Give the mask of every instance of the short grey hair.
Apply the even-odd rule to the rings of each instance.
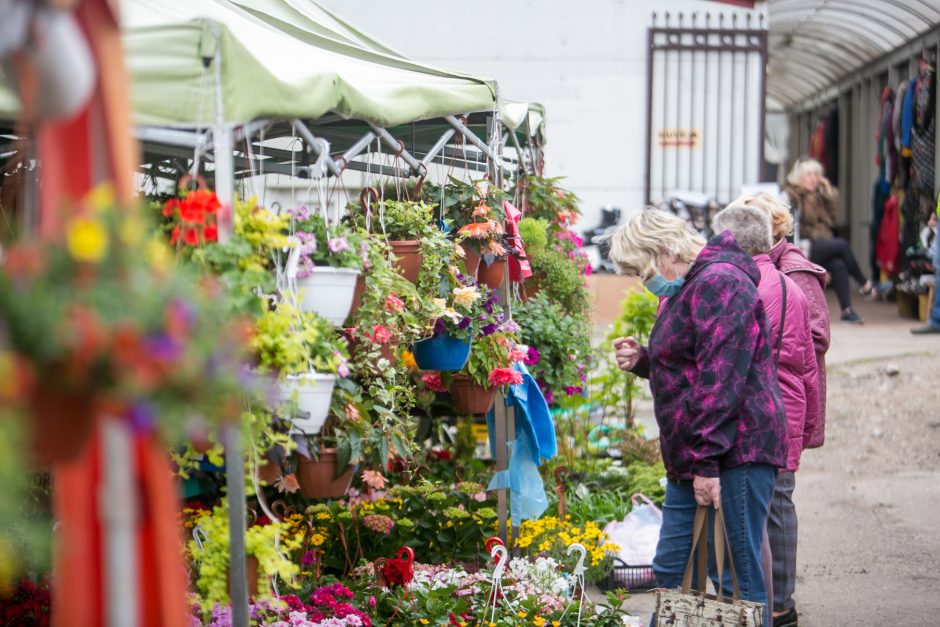
[[[762,209],[742,204],[733,204],[718,212],[713,218],[712,224],[714,232],[730,231],[738,243],[749,255],[753,256],[769,252],[773,245],[772,227],[770,217],[767,212]]]
[[[790,171],[787,176],[787,181],[790,185],[799,186],[801,177],[805,174],[816,174],[821,177],[824,176],[824,168],[820,162],[811,158],[803,158],[795,161]]]

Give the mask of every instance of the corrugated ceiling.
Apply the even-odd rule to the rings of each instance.
[[[798,103],[826,88],[873,60],[896,49],[940,24],[940,0],[767,0],[767,10],[769,26],[768,97],[784,107]]]

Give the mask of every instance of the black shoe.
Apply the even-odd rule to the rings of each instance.
[[[863,324],[863,320],[853,309],[848,309],[842,313],[841,317],[841,321],[847,322],[855,324]]]
[[[773,618],[773,627],[798,627],[798,617],[794,606],[784,614]]]
[[[940,334],[940,327],[933,326],[932,324],[928,324],[924,326],[916,328],[910,330],[911,333],[916,335],[933,334]]]

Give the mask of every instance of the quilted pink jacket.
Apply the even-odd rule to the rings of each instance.
[[[798,470],[801,453],[818,422],[819,405],[816,357],[812,340],[807,299],[795,282],[777,270],[770,257],[765,254],[753,257],[761,273],[758,290],[769,324],[774,357],[777,362],[777,377],[787,419],[787,460],[784,470],[794,471]],[[785,307],[787,313],[783,317],[784,295],[782,280],[786,285]],[[783,328],[781,336],[781,321]]]
[[[830,314],[824,291],[826,283],[827,273],[823,268],[809,261],[803,254],[799,247],[781,239],[771,250],[769,254],[776,267],[794,281],[807,298],[812,336],[817,362],[818,392],[820,405],[817,424],[804,445],[805,449],[823,446],[825,434],[826,402],[826,369],[825,356],[830,344]]]

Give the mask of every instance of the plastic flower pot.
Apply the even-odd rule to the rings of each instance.
[[[471,340],[469,336],[463,339],[454,338],[445,331],[436,336],[414,343],[412,349],[417,367],[422,370],[455,371],[463,369],[469,357],[471,345]]]
[[[469,375],[456,375],[451,382],[449,389],[454,406],[460,414],[486,414],[494,404],[497,387],[486,388],[478,384]]]
[[[331,374],[310,373],[302,375],[288,375],[285,381],[279,381],[277,386],[280,399],[286,402],[292,400],[296,391],[297,413],[293,418],[294,427],[306,434],[313,435],[318,434],[329,414],[331,399],[335,383],[335,376]]]
[[[423,259],[420,242],[419,240],[403,240],[399,241],[390,241],[389,244],[396,259],[394,265],[399,273],[410,282],[414,283],[417,279]]]
[[[313,312],[328,320],[335,326],[339,326],[344,323],[352,307],[357,278],[360,274],[358,270],[347,268],[336,268],[325,266],[316,266],[310,276],[297,280],[297,288],[302,293],[300,307],[304,312]]]
[[[478,282],[486,285],[492,289],[497,289],[502,283],[505,275],[507,264],[507,260],[503,259],[496,259],[491,264],[487,265],[485,261],[480,263],[477,274]]]
[[[317,460],[308,460],[299,456],[295,474],[302,493],[306,498],[339,498],[344,496],[351,485],[355,469],[352,465],[337,477],[338,458],[336,449],[322,449]]]

